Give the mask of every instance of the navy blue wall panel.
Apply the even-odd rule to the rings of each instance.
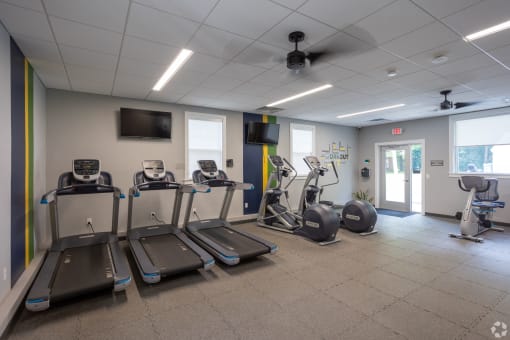
[[[263,154],[262,145],[254,144],[246,144],[246,133],[247,131],[246,126],[249,121],[253,121],[262,122],[262,115],[247,113],[243,113],[243,125],[244,129],[243,138],[243,181],[246,183],[252,183],[256,189],[244,192],[244,214],[250,214],[257,213],[258,211],[264,188],[263,189],[262,164],[262,160]]]
[[[12,145],[11,158],[11,285],[13,286],[22,274],[25,268],[25,117],[24,56],[14,41],[11,39],[10,49],[11,53],[11,141]]]

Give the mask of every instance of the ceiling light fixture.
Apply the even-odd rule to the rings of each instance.
[[[155,91],[160,91],[177,72],[189,59],[193,55],[193,51],[186,49],[182,49],[180,52],[172,62],[168,68],[154,86],[153,89]]]
[[[448,61],[448,57],[444,55],[437,55],[439,56],[435,56],[431,61],[432,63],[437,65],[438,64],[444,63],[444,62]]]
[[[293,100],[321,91],[331,88],[333,86],[330,84],[326,84],[324,85],[307,91],[288,97],[283,99],[266,105],[267,106],[276,106],[283,103]]]
[[[466,36],[464,39],[466,41],[471,41],[476,40],[489,35],[505,30],[510,28],[510,20],[499,24],[485,29],[471,34]]]
[[[339,115],[335,118],[345,118],[358,115],[375,112],[386,110],[390,109],[397,108],[405,106],[405,104],[395,104],[397,105],[393,105],[379,108],[367,110],[365,111],[357,112],[344,115]]]

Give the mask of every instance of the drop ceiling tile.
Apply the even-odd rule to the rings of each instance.
[[[354,91],[358,91],[362,89],[363,87],[368,86],[372,86],[378,83],[380,83],[380,80],[379,80],[362,75],[357,75],[355,76],[335,83],[334,85],[340,87],[340,88],[349,90]]]
[[[506,0],[491,0],[489,1],[483,1],[445,18],[442,21],[451,26],[465,36],[478,31],[509,20],[510,6],[510,1]]]
[[[200,97],[189,95],[187,95],[179,99],[178,103],[180,104],[187,105],[198,106],[214,108],[222,104],[217,100],[209,98]]]
[[[474,70],[480,68],[496,65],[494,61],[484,54],[480,53],[475,55],[441,65],[436,67],[431,68],[430,70],[438,74],[446,76],[453,74]]]
[[[447,43],[455,41],[461,38],[440,23],[435,22],[405,35],[382,45],[383,48],[402,57],[408,57],[430,49],[438,47]]]
[[[490,54],[497,58],[499,60],[506,64],[508,66],[510,66],[510,45],[508,45],[490,51]]]
[[[289,41],[288,37],[289,33],[296,31],[301,31],[305,33],[305,37],[304,41],[300,42],[300,49],[302,50],[311,45],[313,45],[330,36],[337,32],[335,29],[307,17],[298,13],[293,13],[277,25],[260,37],[260,41],[280,47],[290,51],[294,49],[294,44]]]
[[[470,82],[481,79],[485,79],[495,77],[501,75],[502,72],[505,72],[502,66],[498,65],[493,66],[485,67],[473,70],[460,72],[461,73],[451,74],[446,77],[453,81],[464,84]]]
[[[193,37],[187,47],[192,50],[198,52],[228,60],[231,59],[247,47],[253,40],[239,36],[235,34],[220,30],[210,26],[202,25]]]
[[[267,70],[266,69],[259,67],[243,64],[231,62],[219,70],[215,75],[222,76],[239,80],[243,81],[247,81],[253,78],[257,75]]]
[[[131,98],[144,99],[151,90],[157,79],[130,74],[121,73],[120,69],[116,76],[114,85],[112,95],[117,96]]]
[[[109,85],[111,90],[113,84],[114,76],[114,70],[107,72],[104,70],[76,65],[67,65],[66,63],[66,68],[73,87],[74,88],[76,84],[93,84],[91,83],[100,84],[104,84]]]
[[[327,66],[319,70],[315,68],[315,66],[310,69],[309,75],[306,75],[305,78],[317,82],[330,83],[334,83],[339,81],[345,79],[353,77],[356,73],[338,66],[332,65],[325,65]]]
[[[232,92],[248,95],[257,96],[264,96],[268,94],[272,91],[273,87],[272,86],[264,85],[259,83],[251,82],[247,82],[233,89]]]
[[[118,72],[125,75],[138,76],[147,78],[151,78],[155,79],[154,84],[165,71],[168,65],[157,64],[149,62],[143,61],[137,59],[125,57],[121,57],[119,61]]]
[[[272,28],[276,24],[286,17],[291,11],[287,9],[266,0],[259,0],[255,2],[248,0],[222,0],[214,9],[205,22],[207,24],[230,32],[234,32],[244,36],[256,39],[265,32]]]
[[[54,41],[45,13],[38,12],[4,3],[0,3],[0,20],[11,35],[23,35],[27,37],[49,41]]]
[[[36,11],[43,12],[44,12],[44,8],[43,8],[41,0],[2,0],[2,2],[9,3],[17,6],[22,7]]]
[[[342,29],[373,13],[395,0],[359,0],[355,1],[347,0],[310,0],[297,10],[302,13],[339,29]]]
[[[117,63],[117,57],[113,55],[107,54],[86,50],[79,48],[67,46],[62,45],[60,48],[63,58],[65,64],[77,65],[110,71],[114,71]]]
[[[188,70],[197,71],[208,74],[213,74],[225,65],[226,63],[224,60],[214,57],[197,53],[194,53],[192,56],[179,72],[187,72]]]
[[[427,14],[408,0],[398,0],[356,23],[355,28],[351,27],[347,27],[344,31],[364,40],[367,35],[366,34],[359,36],[359,32],[363,31],[367,32],[372,38],[376,46],[410,32],[425,25],[433,22],[434,18]]]
[[[508,29],[497,33],[474,41],[474,43],[486,51],[491,50],[508,45],[510,42],[510,30]],[[509,16],[510,19],[510,13]]]
[[[167,67],[178,54],[180,50],[179,48],[169,46],[152,42],[146,40],[128,36],[125,36],[123,43],[121,55],[123,57],[127,57],[157,64],[167,65]]]
[[[105,95],[110,95],[111,93],[112,84],[97,82],[85,80],[78,79],[71,82],[73,91]]]
[[[219,76],[213,75],[215,76],[210,77],[203,82],[202,82],[201,86],[204,87],[217,90],[220,91],[229,91],[240,85],[243,81],[231,78]]]
[[[44,0],[47,12],[51,16],[55,16],[66,19],[122,33],[124,30],[129,4],[129,0],[111,0],[107,1],[97,0],[78,1],[60,0]]]
[[[277,67],[282,70],[286,70],[285,61],[286,56],[288,51],[284,49],[270,45],[258,42],[255,42],[232,60],[235,62],[262,67],[267,69],[271,69]]]
[[[68,80],[64,66],[62,63],[58,63],[46,61],[44,60],[36,59],[30,61],[31,64],[43,83],[48,88],[66,89],[69,90],[71,89]]]
[[[120,46],[122,38],[121,34],[70,21],[53,17],[50,17],[57,43],[60,44],[87,49],[98,52],[116,55],[119,53]]]
[[[305,0],[275,0],[273,1],[294,10],[298,8],[307,1]]]
[[[335,59],[331,60],[331,63],[354,71],[362,72],[374,69],[388,64],[399,60],[399,58],[378,48],[374,48],[369,50],[363,51],[354,51],[345,55],[341,55]]]
[[[410,60],[426,68],[432,68],[437,66],[431,62],[435,57],[443,55],[448,57],[448,61],[439,65],[445,65],[446,63],[450,63],[456,60],[471,56],[479,53],[479,50],[467,43],[462,40],[459,40],[432,49],[415,55],[408,58]]]
[[[208,78],[209,78],[211,74],[202,72],[190,70],[186,70],[185,72],[178,72],[171,80],[169,84],[172,85],[186,87],[197,87]]]
[[[20,35],[14,35],[13,37],[17,44],[20,48],[25,56],[31,60],[42,60],[50,62],[60,63],[62,62],[56,43],[48,41],[36,39],[31,38]]]
[[[428,82],[436,80],[440,78],[439,76],[431,72],[427,71],[422,71],[414,73],[406,75],[405,75],[394,81],[396,82],[402,86],[407,87],[412,87],[416,85],[421,83]]]
[[[131,6],[128,22],[126,29],[126,34],[137,37],[174,46],[180,47],[185,45],[199,26],[198,23],[173,15],[134,3]]]
[[[465,85],[469,87],[480,91],[484,91],[486,89],[491,88],[495,88],[500,86],[505,87],[506,85],[507,87],[510,82],[510,75],[506,74],[504,74],[498,77],[493,77],[488,79],[476,80],[475,81],[466,83]]]
[[[407,74],[414,73],[423,69],[421,67],[413,63],[409,62],[405,60],[400,60],[395,62],[387,64],[383,66],[373,70],[362,73],[373,78],[377,79],[381,81],[391,80],[397,79]],[[388,70],[395,70],[397,73],[397,75],[393,77],[388,77]]]
[[[482,0],[450,0],[446,1],[442,0],[413,0],[416,4],[422,7],[434,16],[438,18],[443,18],[450,15],[462,10],[470,6],[480,2]]]
[[[135,0],[134,2],[151,7],[170,13],[187,18],[192,20],[202,22],[208,14],[215,5],[218,0],[195,0],[191,1],[183,0]]]
[[[202,87],[197,87],[187,94],[194,97],[208,98],[212,98],[214,99],[220,96],[226,92],[224,91],[210,88]]]
[[[175,103],[181,98],[186,95],[186,92],[180,93],[174,90],[168,90],[165,88],[160,91],[155,91],[151,92],[148,98],[149,100],[154,101],[158,101],[170,103]]]

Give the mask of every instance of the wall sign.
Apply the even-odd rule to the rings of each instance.
[[[444,166],[444,160],[431,160],[430,163],[431,166]]]
[[[331,142],[326,149],[321,150],[321,154],[320,156],[321,160],[330,161],[335,161],[337,165],[344,164],[349,160],[350,151],[352,147],[348,145],[344,146],[340,141],[338,142]]]

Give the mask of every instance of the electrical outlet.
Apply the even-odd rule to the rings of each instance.
[[[248,202],[245,202],[244,204],[244,208],[248,208]]]
[[[152,211],[150,214],[151,218],[155,218],[156,216],[156,212]]]
[[[193,208],[192,211],[195,215],[197,212],[196,208]]]
[[[5,266],[3,269],[3,279],[4,281],[7,280],[7,269]]]
[[[86,224],[89,225],[89,224],[92,225],[92,218],[88,217],[86,220]]]

